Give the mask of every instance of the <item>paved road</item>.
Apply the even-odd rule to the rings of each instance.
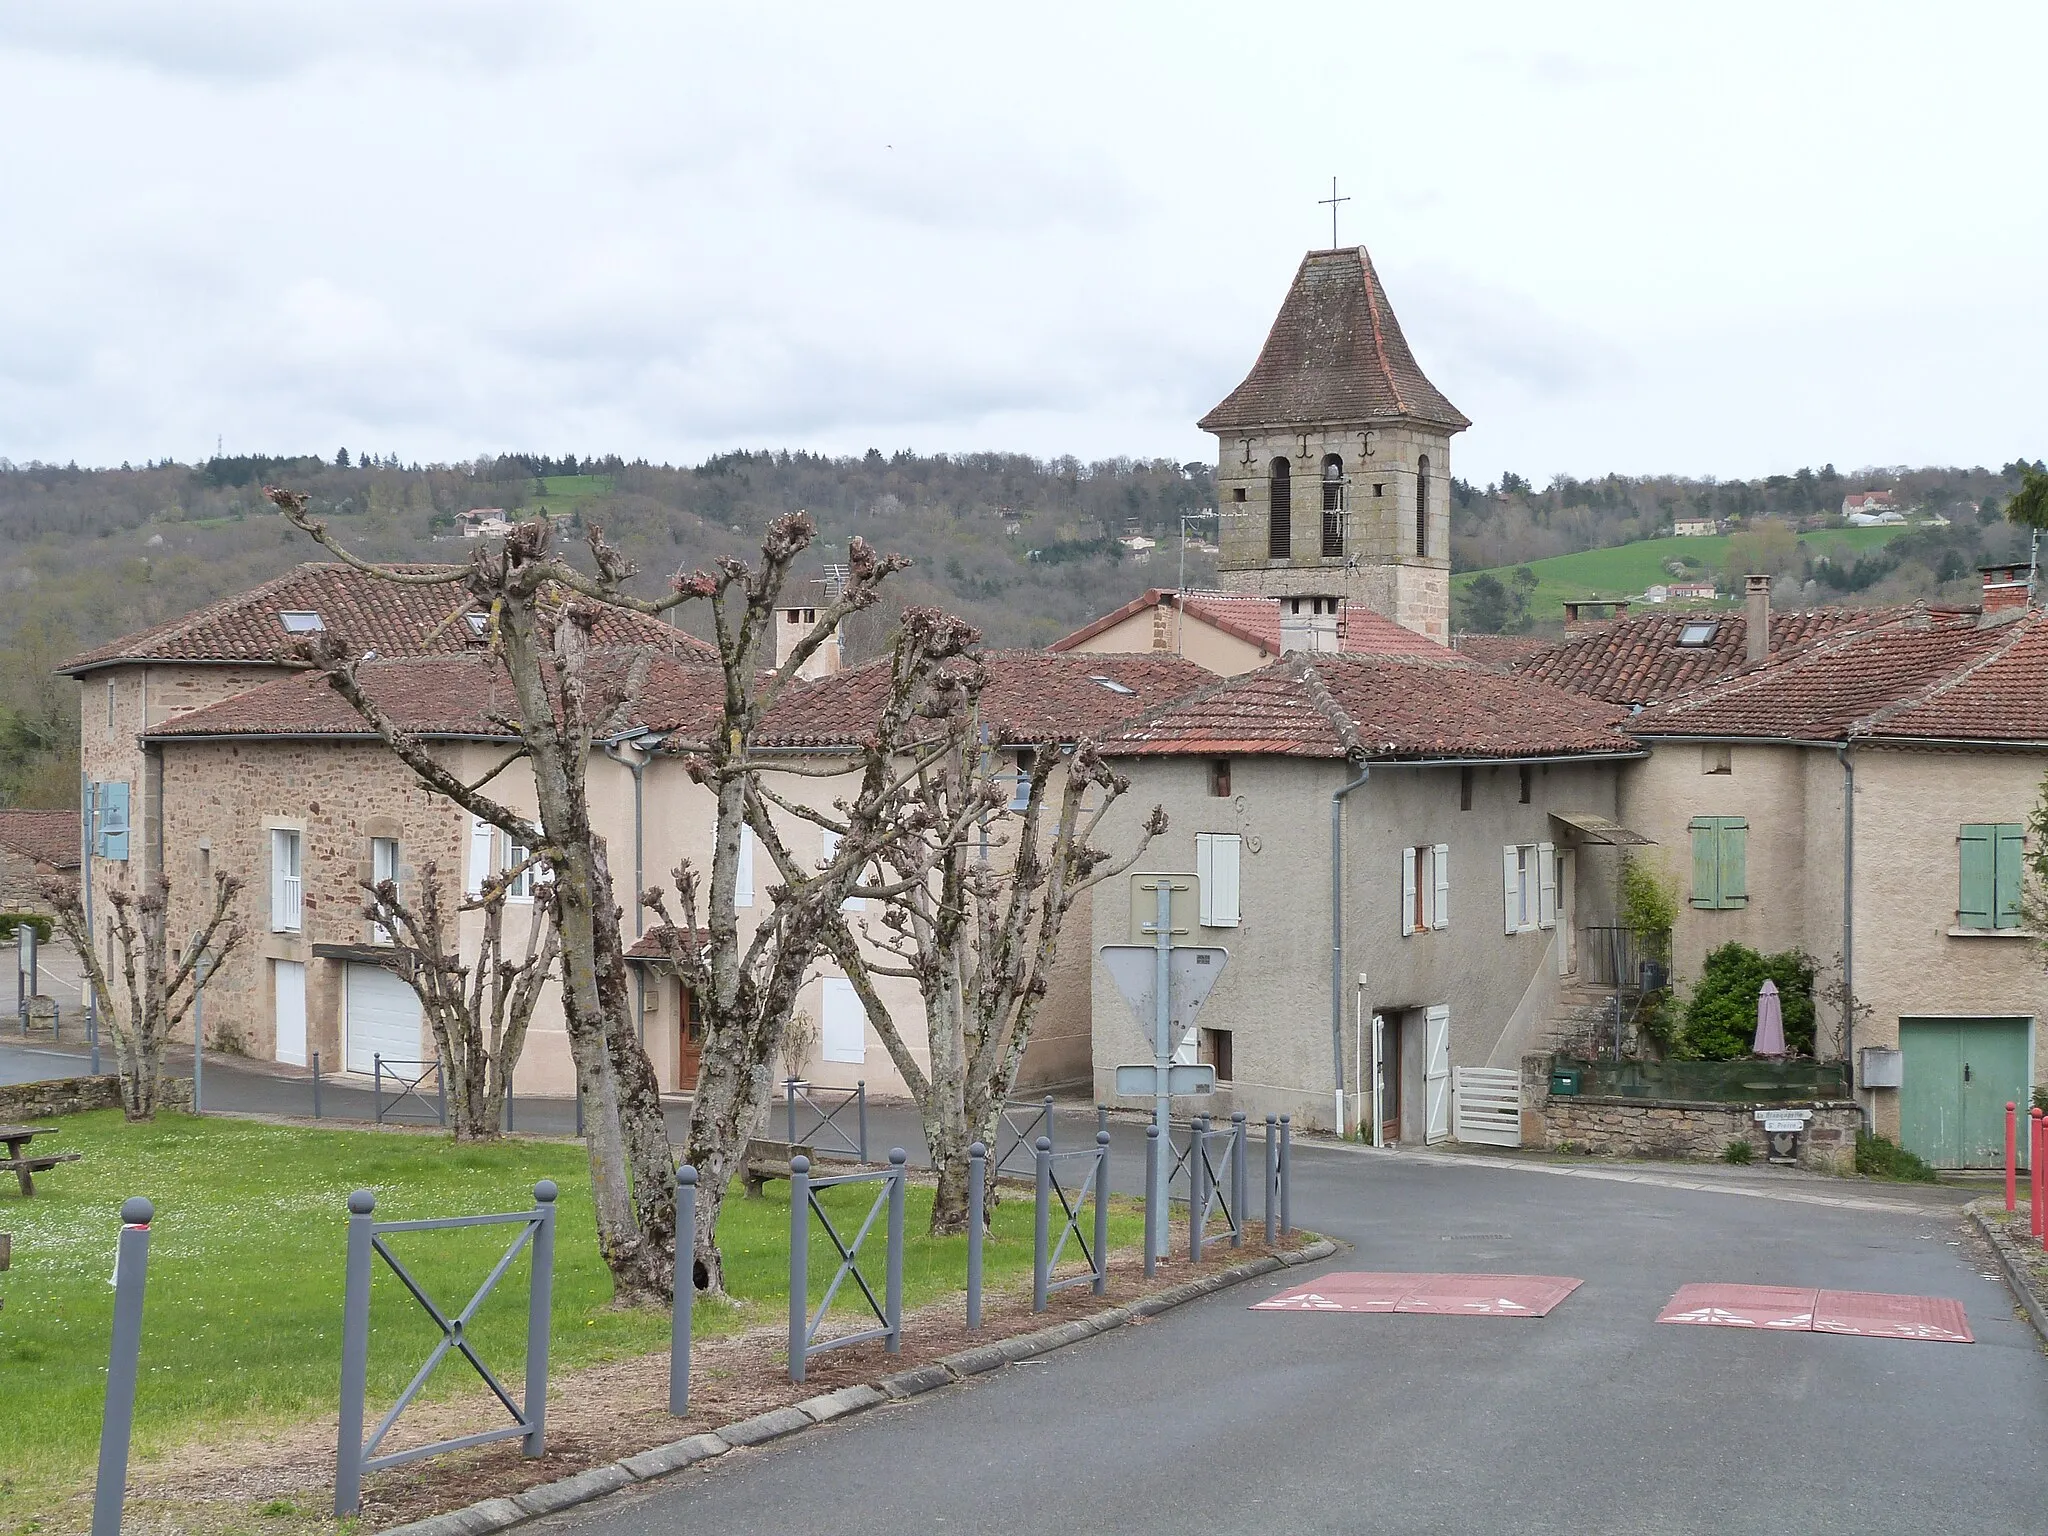
[[[1763,1169],[1514,1166],[1452,1154],[1386,1154],[1304,1145],[1297,1159],[1297,1217],[1357,1246],[1323,1268],[1513,1271],[1581,1276],[1583,1287],[1544,1321],[1248,1312],[1247,1303],[1304,1277],[1270,1278],[1016,1368],[687,1474],[546,1523],[545,1530],[611,1536],[715,1530],[726,1536],[969,1530],[994,1525],[1080,1532],[1415,1532],[2040,1531],[2046,1528],[2038,1448],[2048,1441],[2048,1360],[1955,1222],[1959,1192],[1808,1179]],[[1963,1346],[1654,1325],[1655,1314],[1677,1285],[1694,1280],[1802,1284],[1952,1296],[1964,1302],[1979,1343]],[[209,1060],[208,1099],[218,1107],[303,1113],[308,1084]],[[68,1061],[0,1042],[0,1079]],[[878,1106],[873,1140],[915,1141],[911,1121]],[[568,1105],[535,1102],[521,1126],[567,1129]],[[365,1113],[367,1094],[329,1083],[328,1112]],[[1117,1154],[1127,1175],[1139,1172],[1132,1127],[1117,1126]],[[1093,1128],[1080,1107],[1060,1117],[1062,1140]]]

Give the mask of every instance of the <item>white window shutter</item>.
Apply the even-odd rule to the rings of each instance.
[[[1539,901],[1538,910],[1538,927],[1546,930],[1555,928],[1557,919],[1556,858],[1553,843],[1538,844],[1537,853]]]
[[[289,872],[287,865],[289,853],[287,841],[288,834],[283,829],[272,829],[271,836],[271,927],[273,932],[284,931],[286,910],[285,897],[285,880]]]
[[[495,871],[496,828],[472,814],[470,821],[470,830],[465,887],[466,894],[471,900],[479,896]]]
[[[1504,911],[1505,933],[1512,934],[1518,932],[1518,848],[1514,845],[1503,845]]]
[[[754,836],[750,827],[743,824],[740,833],[737,867],[735,904],[739,907],[749,908],[754,905]]]
[[[1404,847],[1402,851],[1401,901],[1400,906],[1400,934],[1405,937],[1417,930],[1414,919],[1416,905],[1418,876],[1416,855],[1418,851],[1413,847]]]
[[[1449,878],[1448,867],[1449,845],[1437,844],[1433,850],[1434,899],[1431,911],[1432,928],[1439,930],[1447,929],[1449,910]]]
[[[1199,921],[1202,926],[1213,926],[1214,906],[1214,883],[1213,835],[1198,833],[1195,838],[1199,911]]]
[[[1236,927],[1240,921],[1240,900],[1239,893],[1241,837],[1235,834],[1196,834],[1196,850],[1199,891],[1200,923],[1206,927]]]

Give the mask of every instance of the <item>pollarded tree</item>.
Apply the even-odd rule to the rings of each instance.
[[[212,912],[196,939],[174,957],[168,927],[171,883],[159,873],[153,887],[139,896],[115,886],[105,893],[114,911],[110,930],[121,964],[124,1002],[117,1004],[85,917],[75,881],[46,881],[42,891],[83,965],[100,1011],[114,1038],[125,1115],[130,1121],[152,1120],[159,1105],[164,1049],[190,1009],[205,981],[247,937],[236,914],[242,882],[231,874],[215,873]]]
[[[533,855],[489,880],[477,896],[459,904],[457,911],[482,913],[482,934],[474,963],[461,959],[459,941],[449,935],[437,867],[431,860],[419,872],[417,901],[405,902],[396,881],[362,882],[368,897],[363,913],[397,944],[404,976],[418,997],[434,1036],[448,1085],[455,1140],[493,1140],[500,1132],[505,1102],[543,984],[551,975],[559,948],[552,883],[543,879],[533,885],[531,910],[523,937],[509,941],[505,931],[508,897],[516,881],[532,880],[538,856]]]

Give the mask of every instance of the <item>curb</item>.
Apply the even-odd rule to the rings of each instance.
[[[1969,1217],[1983,1236],[1994,1254],[2007,1287],[2022,1308],[2043,1344],[2048,1346],[2048,1313],[2026,1277],[2000,1240],[1999,1235],[1973,1204],[1968,1210]]]
[[[1265,1274],[1333,1256],[1339,1245],[1326,1237],[1285,1255],[1268,1255],[1083,1318],[1070,1319],[1035,1332],[969,1348],[868,1384],[848,1386],[674,1442],[505,1497],[495,1497],[381,1532],[381,1536],[484,1536],[644,1483],[663,1478],[739,1447],[759,1445],[890,1402],[901,1401],[1089,1338]]]

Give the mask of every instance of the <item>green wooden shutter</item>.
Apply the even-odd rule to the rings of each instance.
[[[1959,885],[1958,924],[1966,928],[1989,928],[1993,926],[1995,894],[1996,826],[1989,824],[1964,824],[1959,835]]]
[[[1747,905],[1746,876],[1746,820],[1742,818],[1718,818],[1717,833],[1719,857],[1719,906],[1726,908],[1741,908]]]
[[[1714,818],[1695,818],[1690,824],[1692,840],[1692,885],[1691,906],[1708,910],[1719,905],[1719,854],[1717,824]]]
[[[2003,929],[2015,929],[2021,926],[2021,912],[2026,829],[2020,824],[1999,824],[1996,829],[1993,926]]]

